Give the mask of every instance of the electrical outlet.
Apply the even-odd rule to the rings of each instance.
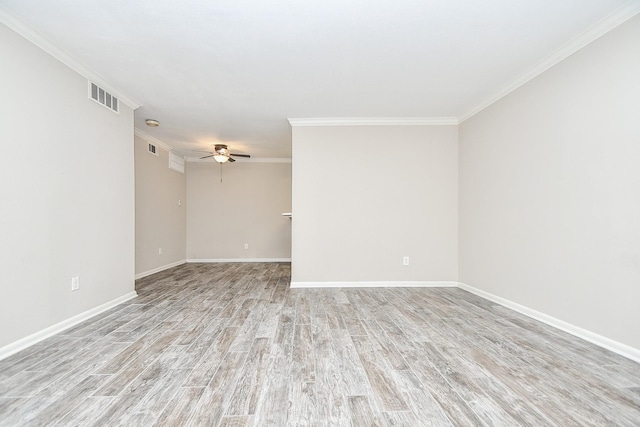
[[[161,255],[162,255],[162,248],[158,248],[158,254]]]
[[[408,266],[409,264],[409,258],[410,257],[407,256],[403,257],[403,264],[404,266]]]
[[[79,290],[79,276],[78,276],[71,278],[71,289],[72,291],[76,291]]]
[[[249,247],[249,244],[248,243],[244,243],[244,248],[246,251]]]
[[[178,201],[178,207],[181,207],[182,205],[182,203],[180,199]]]

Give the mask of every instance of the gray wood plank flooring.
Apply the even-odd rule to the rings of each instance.
[[[283,263],[187,264],[141,279],[135,283],[140,296],[14,355],[0,361],[0,426],[386,426],[640,426],[640,365],[608,351],[461,290],[445,288],[289,289],[290,265]]]

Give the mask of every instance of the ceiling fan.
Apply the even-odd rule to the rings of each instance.
[[[214,152],[207,152],[211,154],[206,156],[199,158],[202,159],[213,157],[215,161],[222,164],[228,161],[231,162],[235,162],[235,159],[232,157],[239,157],[250,158],[251,156],[247,154],[238,154],[230,153],[229,149],[228,149],[227,145],[223,144],[216,144],[214,148]]]

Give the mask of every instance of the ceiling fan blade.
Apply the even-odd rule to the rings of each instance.
[[[208,153],[212,153],[212,151],[208,150],[189,150],[195,152]]]
[[[250,158],[251,156],[247,154],[235,154],[231,153],[230,155],[232,156],[239,157]]]
[[[213,154],[210,155],[202,157],[198,158],[200,159],[203,159],[213,157]]]
[[[234,159],[230,157],[228,158],[228,162],[235,162],[235,159]]]

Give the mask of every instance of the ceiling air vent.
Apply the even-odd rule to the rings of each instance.
[[[89,97],[100,104],[113,111],[117,113],[119,112],[119,102],[118,98],[92,82],[89,82]]]

